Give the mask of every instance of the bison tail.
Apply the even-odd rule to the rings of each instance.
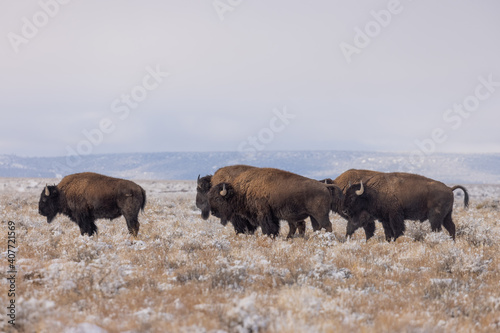
[[[468,192],[466,188],[460,185],[457,185],[451,188],[452,192],[453,191],[457,189],[461,189],[464,193],[464,207],[467,208],[468,208],[469,204],[469,196]]]
[[[145,190],[141,188],[142,196],[143,200],[141,204],[141,210],[144,211],[146,203],[146,194]]]

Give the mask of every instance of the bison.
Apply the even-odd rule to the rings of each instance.
[[[209,175],[202,177],[198,176],[197,185],[196,205],[201,211],[201,217],[206,220],[210,215],[210,206],[207,195],[213,184],[216,184],[224,182],[231,182],[241,173],[251,169],[255,169],[255,167],[246,165],[235,165],[231,166],[227,166],[219,169],[213,175]],[[237,234],[242,233],[246,233],[253,234],[257,227],[249,222],[247,219],[238,215],[234,215],[230,220]],[[222,225],[227,225],[227,221],[221,221]]]
[[[248,170],[258,168],[253,166],[243,165],[235,165],[233,166],[228,166],[218,169],[213,176],[209,175],[202,177],[198,176],[197,185],[196,205],[202,212],[201,217],[206,220],[210,215],[210,206],[207,195],[212,185],[224,182],[231,182],[241,173]],[[242,233],[254,234],[255,231],[258,227],[258,225],[253,224],[246,218],[236,213],[229,221],[231,222],[237,234]],[[290,223],[289,222],[290,230],[289,236],[294,234],[298,228],[300,236],[305,234],[305,221],[299,221]],[[220,222],[225,226],[227,224],[227,220],[223,221]]]
[[[337,185],[342,191],[345,196],[347,190],[352,184],[359,183],[366,180],[376,174],[381,174],[381,172],[369,170],[359,169],[351,169],[344,172],[334,180],[328,179],[323,180],[327,183]],[[346,237],[352,236],[358,227],[354,226],[350,221],[347,215],[343,214],[342,201],[337,199],[334,203],[333,211],[337,213],[341,216],[348,221],[346,229]],[[373,218],[371,220],[367,220],[362,226],[365,232],[366,240],[370,239],[374,234],[375,230],[375,222]]]
[[[231,219],[236,215],[241,215],[248,219],[253,225],[261,227],[264,234],[276,237],[279,233],[279,220],[285,220],[289,222],[290,228],[289,237],[294,234],[297,223],[310,216],[313,226],[325,228],[329,232],[333,231],[329,216],[333,200],[330,188],[337,188],[336,194],[342,192],[334,185],[326,185],[314,180],[282,170],[270,168],[255,168],[243,172],[231,182],[223,182],[213,186],[208,193],[208,199],[212,214],[220,218],[223,222]]]
[[[395,240],[404,233],[405,229],[404,219],[425,221],[429,220],[432,230],[436,232],[441,230],[443,225],[454,240],[455,238],[455,225],[452,220],[452,213],[454,198],[453,191],[460,188],[464,193],[464,206],[468,208],[469,198],[468,193],[465,187],[458,185],[451,188],[440,182],[415,174],[394,172],[396,173],[383,173],[374,175],[364,182],[357,183],[348,188],[345,195],[343,205],[344,212],[349,218],[349,223],[353,224],[354,229],[364,225],[373,219],[377,219],[382,223],[387,241]]]
[[[140,210],[144,210],[146,202],[146,194],[143,188],[131,181],[114,178],[90,172],[69,175],[63,178],[57,186],[46,186],[41,194],[39,202],[39,213],[47,218],[47,222],[51,223],[58,213],[66,215],[79,226],[81,235],[87,234],[91,236],[98,231],[94,221],[100,218],[113,219],[121,216],[125,217],[130,235],[137,236],[139,229],[138,214]]]

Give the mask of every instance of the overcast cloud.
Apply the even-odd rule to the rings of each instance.
[[[271,150],[332,150],[462,152],[500,152],[500,26],[498,1],[415,1],[247,0],[162,0],[128,1],[64,0],[14,1],[2,0],[0,14],[0,108],[0,154],[31,156],[133,152]]]

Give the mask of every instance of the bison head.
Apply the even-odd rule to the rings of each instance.
[[[331,210],[341,215],[342,210],[342,206],[344,195],[341,189],[336,185],[328,183],[325,180],[325,184],[329,184],[327,186],[330,192],[332,198],[331,205]]]
[[[202,213],[201,214],[202,218],[206,220],[210,214],[210,206],[208,200],[208,193],[211,187],[211,181],[212,175],[208,175],[201,178],[198,176],[197,184],[196,207],[200,209]]]
[[[59,203],[59,191],[56,186],[49,186],[47,185],[42,192],[40,197],[39,206],[39,214],[47,217],[47,223],[51,223],[60,210]]]
[[[331,178],[327,178],[325,179],[319,180],[319,182],[326,184],[334,184],[334,182]]]
[[[363,185],[363,181],[359,184],[356,184],[349,186],[345,194],[342,206],[343,208],[343,213],[348,216],[348,234],[349,232],[353,233],[356,229],[365,225],[370,221],[369,204],[370,190]]]
[[[208,195],[209,206],[210,206],[212,215],[213,215],[221,219],[221,224],[226,225],[229,219],[230,221],[235,213],[233,201],[235,197],[233,188],[230,184],[226,183],[221,183],[214,186],[209,190]]]

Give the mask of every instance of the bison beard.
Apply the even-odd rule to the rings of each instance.
[[[370,239],[375,234],[375,219],[369,215],[364,215],[361,217],[358,225],[354,225],[352,221],[343,211],[343,204],[342,200],[336,199],[333,204],[332,210],[347,220],[346,237],[350,237],[360,226],[364,228],[366,240]],[[351,185],[362,181],[364,182],[373,176],[382,173],[376,171],[360,169],[350,169],[338,176],[335,180],[325,179],[324,181],[329,184],[335,184],[341,189],[343,194],[345,195],[347,190]]]
[[[123,215],[126,220],[128,229],[130,234],[137,236],[139,229],[138,214],[140,210],[144,210],[146,199],[146,193],[139,185],[127,180],[119,179],[93,173],[80,173],[67,176],[56,186],[46,186],[41,194],[39,204],[39,213],[46,218],[50,224],[57,214],[67,215],[70,219],[78,224],[82,235],[86,234],[91,236],[98,231],[94,221],[101,218],[113,219]]]

